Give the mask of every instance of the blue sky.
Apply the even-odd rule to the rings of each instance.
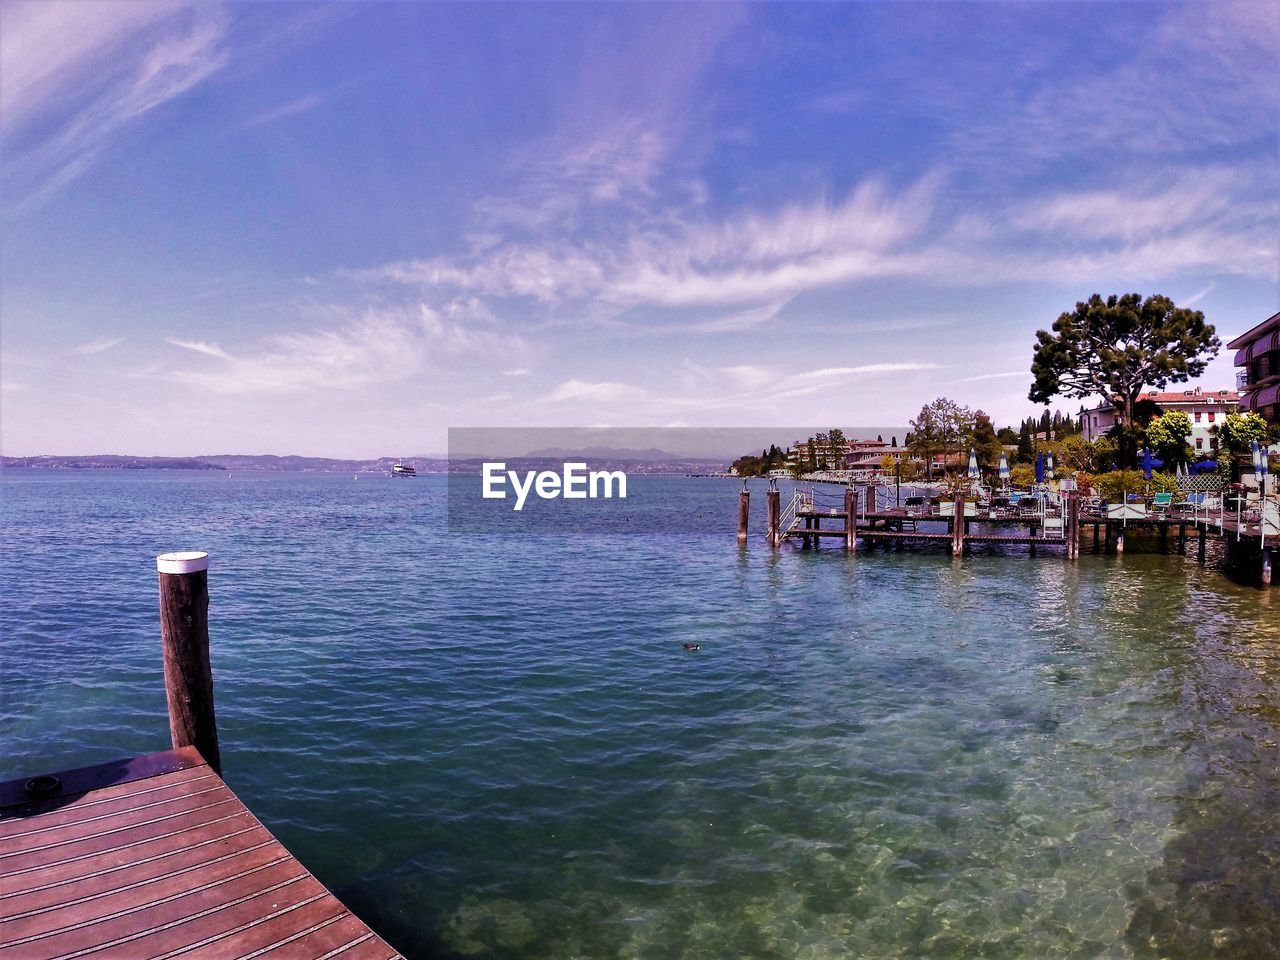
[[[0,446],[7,455],[49,453],[389,455],[443,451],[447,426],[724,426],[901,424],[939,393],[1013,422],[1038,410],[1026,400],[1033,333],[1091,292],[1162,292],[1204,311],[1226,340],[1277,310],[1280,9],[1273,4],[973,4],[583,5],[10,3],[0,6],[0,224]],[[1230,356],[1212,363],[1205,385],[1233,386]]]

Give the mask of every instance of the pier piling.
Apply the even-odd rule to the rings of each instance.
[[[221,773],[210,661],[208,623],[207,552],[180,552],[158,555],[157,562],[164,673],[173,748],[193,746],[216,773]]]
[[[750,496],[745,479],[739,497],[737,540],[740,543],[746,543],[748,535],[749,503]]]
[[[851,553],[856,552],[856,536],[858,499],[856,489],[850,485],[845,488],[844,499],[844,509],[846,516],[846,550]]]
[[[780,494],[775,483],[772,482],[767,492],[767,528],[766,532],[769,545],[774,548],[780,546],[782,535],[780,528],[781,515]]]
[[[1079,560],[1079,541],[1080,537],[1079,520],[1079,495],[1077,491],[1071,490],[1066,493],[1066,526],[1067,554],[1069,560]]]

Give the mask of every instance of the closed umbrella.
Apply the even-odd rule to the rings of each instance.
[[[968,468],[968,475],[970,479],[975,481],[980,479],[980,474],[975,449],[971,447]]]
[[[999,478],[1003,486],[1007,486],[1010,478],[1010,470],[1005,453],[1002,451],[998,468]]]
[[[1144,448],[1143,455],[1140,464],[1143,470],[1145,479],[1150,481],[1153,469],[1157,467],[1163,466],[1163,462],[1152,456],[1150,449]]]
[[[1052,452],[1048,452],[1046,459],[1046,473],[1049,480],[1053,480],[1055,467],[1054,462],[1054,456]]]
[[[1038,454],[1036,459],[1034,468],[1035,482],[1039,484],[1044,482],[1045,472],[1045,460],[1043,454]]]

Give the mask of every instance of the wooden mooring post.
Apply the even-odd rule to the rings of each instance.
[[[739,497],[737,540],[741,544],[747,541],[748,533],[749,505],[750,495],[745,478]]]
[[[172,743],[174,749],[193,745],[213,770],[221,775],[209,649],[207,572],[209,562],[207,553],[190,551],[163,554],[157,557],[164,674]]]
[[[1079,495],[1077,491],[1073,490],[1067,492],[1066,501],[1066,515],[1067,556],[1069,560],[1078,560],[1080,551],[1079,506]],[[1095,543],[1096,541],[1096,526],[1095,528]]]
[[[957,496],[954,500],[952,506],[953,511],[952,518],[952,547],[951,551],[953,557],[962,557],[964,550],[964,536],[965,532],[964,507],[965,502],[962,498]]]
[[[856,551],[856,536],[858,505],[857,491],[851,484],[845,487],[844,502],[844,509],[846,516],[845,543],[847,551],[851,553]]]
[[[767,494],[767,513],[766,534],[770,546],[776,548],[780,546],[783,533],[780,528],[781,516],[780,493],[776,486],[776,482],[771,481]]]

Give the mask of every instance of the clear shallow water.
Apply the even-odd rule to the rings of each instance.
[[[9,472],[0,477],[0,779],[167,747],[153,555],[185,546],[211,551],[211,631],[225,776],[256,813],[324,881],[407,954],[426,957],[1267,957],[1280,951],[1280,601],[1176,557],[972,556],[957,564],[944,554],[768,551],[759,540],[764,496],[752,498],[757,532],[746,551],[733,544],[737,485],[713,480],[635,479],[670,492],[701,534],[544,537],[450,536],[444,529],[442,479]]]

